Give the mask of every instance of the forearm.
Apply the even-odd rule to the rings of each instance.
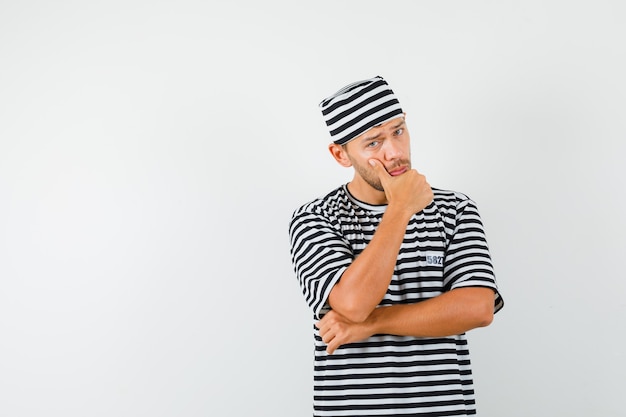
[[[332,308],[344,316],[355,322],[361,322],[365,320],[381,301],[389,286],[401,244],[403,240],[410,215],[388,207],[371,241],[343,274],[340,280],[334,287],[329,297],[329,302]]]
[[[402,336],[427,337],[442,337],[460,334],[475,328],[489,325],[493,318],[494,291],[489,288],[473,287],[453,290],[428,300],[414,304],[409,304],[380,307],[374,310],[366,321],[370,334],[390,334]]]

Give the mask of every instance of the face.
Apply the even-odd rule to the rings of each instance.
[[[356,191],[366,195],[374,191],[385,193],[377,174],[369,163],[369,159],[377,159],[384,165],[388,173],[393,176],[400,175],[411,168],[410,155],[410,137],[406,125],[404,117],[400,117],[373,128],[349,142],[345,146],[331,144],[330,151],[339,163],[345,166],[353,166],[355,170],[354,180],[351,184],[351,191]]]

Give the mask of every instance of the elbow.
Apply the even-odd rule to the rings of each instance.
[[[331,305],[332,308],[337,312],[353,323],[362,323],[366,321],[374,309],[369,309],[364,306],[362,302],[358,302],[358,300],[354,300],[353,302],[345,302],[340,305]]]
[[[366,321],[372,311],[370,310],[366,310],[362,308],[358,308],[352,307],[354,308],[346,308],[345,311],[341,312],[340,313],[349,320],[354,323],[362,323]]]
[[[335,292],[331,292],[329,299],[330,306],[335,311],[340,314],[348,320],[354,323],[361,323],[365,322],[376,307],[376,305],[370,306],[363,300],[357,297],[345,297],[341,298],[336,296]]]
[[[487,313],[482,314],[478,319],[478,323],[477,327],[486,327],[490,325],[493,321],[494,316],[492,308],[491,311]]]
[[[493,322],[494,316],[494,305],[493,290],[486,288],[472,288],[465,294],[470,297],[466,299],[467,303],[466,305],[468,313],[469,324],[475,328],[488,326]]]
[[[490,325],[493,321],[494,317],[494,311],[492,303],[483,303],[475,309],[475,315],[474,320],[475,318],[476,327],[486,327]]]

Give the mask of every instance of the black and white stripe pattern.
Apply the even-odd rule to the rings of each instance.
[[[314,327],[315,364],[314,373],[314,416],[371,416],[392,415],[459,416],[475,414],[475,402],[467,341],[464,334],[442,338],[418,338],[389,335],[376,335],[360,342],[342,346],[331,355],[326,354],[325,345]],[[481,220],[474,202],[462,193],[434,189],[434,201],[427,208],[413,216],[406,232],[390,285],[381,305],[413,303],[428,299],[455,288],[475,286],[494,288],[494,312],[503,307],[503,301],[498,291]],[[295,210],[289,226],[292,261],[304,298],[312,310],[315,321],[328,311],[328,297],[333,285],[340,279],[342,273],[363,250],[371,239],[387,206],[374,206],[355,200],[344,186]]]
[[[319,104],[322,114],[334,143],[344,144],[374,127],[403,114],[402,109],[397,99],[385,80],[378,76],[373,78],[356,82],[344,87],[331,96],[325,99]]]

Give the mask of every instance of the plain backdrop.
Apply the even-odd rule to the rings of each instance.
[[[353,171],[340,167],[327,152],[328,137],[317,104],[348,82],[380,75],[386,78],[403,104],[412,138],[413,164],[436,187],[463,191],[476,201],[482,214],[505,307],[490,327],[469,332],[479,413],[482,417],[624,416],[626,288],[623,263],[626,246],[624,214],[626,135],[626,6],[620,1],[277,1],[124,0],[94,1],[0,1],[0,417],[309,416],[312,411],[312,321],[290,264],[287,224],[294,208],[350,179]]]

